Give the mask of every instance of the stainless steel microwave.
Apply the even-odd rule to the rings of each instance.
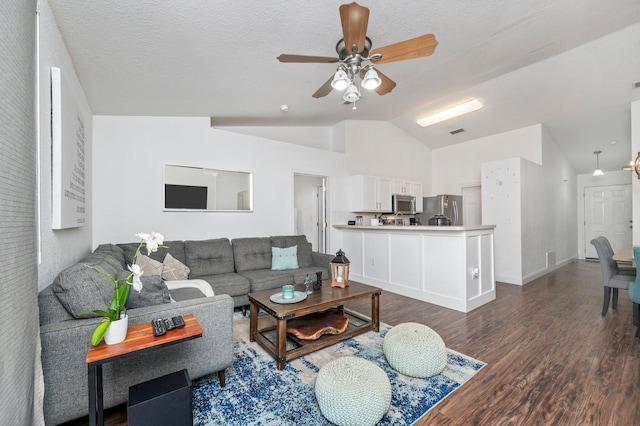
[[[414,196],[398,194],[392,194],[392,205],[394,214],[416,214],[416,197]]]

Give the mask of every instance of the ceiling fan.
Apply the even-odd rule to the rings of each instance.
[[[338,68],[335,74],[326,81],[312,96],[317,99],[328,95],[333,89],[346,91],[343,96],[345,103],[352,103],[355,110],[355,102],[360,99],[360,93],[355,83],[356,74],[360,78],[362,87],[373,90],[380,95],[384,95],[392,91],[396,83],[374,67],[374,63],[379,64],[429,56],[433,53],[438,42],[433,34],[427,34],[372,50],[372,43],[370,38],[366,36],[369,14],[369,9],[354,2],[339,7],[343,33],[343,38],[339,40],[336,46],[338,57],[311,56],[303,55],[282,54],[277,58],[280,62],[289,63],[338,63]]]

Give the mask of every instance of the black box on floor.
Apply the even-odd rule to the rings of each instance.
[[[158,426],[162,425],[173,426],[184,425],[193,426],[193,421],[191,391],[191,381],[187,369],[185,369],[130,387],[127,409],[128,426],[138,426],[149,425]]]

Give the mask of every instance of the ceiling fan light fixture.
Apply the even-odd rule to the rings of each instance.
[[[466,102],[450,108],[422,117],[417,120],[417,124],[422,127],[426,127],[452,118],[478,110],[484,105],[477,99],[473,99]]]
[[[352,83],[348,77],[347,73],[340,67],[336,72],[332,81],[331,86],[335,89],[340,91],[345,89]]]
[[[360,99],[360,94],[356,86],[352,83],[351,83],[347,89],[343,96],[344,101],[352,103]]]
[[[635,160],[630,161],[629,165],[624,167],[623,166],[623,170],[630,171],[634,171],[639,180],[640,178],[640,152],[638,152],[638,154]]]
[[[361,86],[366,89],[371,90],[375,89],[380,86],[381,80],[374,68],[370,68],[366,73],[361,83]]]

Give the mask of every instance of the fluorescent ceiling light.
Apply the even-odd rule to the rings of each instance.
[[[475,99],[439,112],[418,119],[416,123],[422,127],[426,127],[458,116],[480,109],[483,105],[479,100]]]

